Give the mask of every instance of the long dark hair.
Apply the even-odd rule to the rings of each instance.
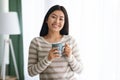
[[[50,14],[56,10],[60,10],[64,13],[65,17],[65,22],[63,27],[61,31],[60,32],[61,35],[68,35],[69,33],[69,26],[68,15],[66,10],[63,6],[57,5],[55,5],[49,9],[44,19],[44,21],[39,35],[42,36],[44,36],[48,34],[48,26],[46,22]]]

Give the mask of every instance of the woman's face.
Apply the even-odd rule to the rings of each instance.
[[[50,31],[54,32],[58,32],[63,28],[65,21],[65,17],[64,13],[60,10],[57,10],[53,12],[49,15],[47,22],[49,30]]]

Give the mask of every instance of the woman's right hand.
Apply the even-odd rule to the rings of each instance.
[[[48,60],[51,61],[55,58],[60,57],[59,53],[58,55],[58,50],[56,48],[52,48],[49,52],[48,56]]]

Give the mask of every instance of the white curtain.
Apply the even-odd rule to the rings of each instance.
[[[84,13],[82,15],[82,32],[81,36],[82,34],[81,40],[82,38],[81,44],[82,42],[81,50],[82,48],[82,55],[85,65],[83,76],[84,76],[84,80],[120,80],[119,73],[120,75],[120,1],[118,0],[82,0],[82,11],[80,12]]]
[[[80,48],[80,52],[82,61],[84,67],[80,77],[79,76],[79,80],[120,80],[120,75],[119,77],[120,71],[120,1],[118,0],[73,0],[75,1],[69,0],[33,0],[22,0],[23,6],[23,23],[24,49],[24,53],[25,59],[24,57],[25,65],[25,80],[39,80],[38,77],[30,77],[27,72],[27,65],[28,49],[29,43],[33,37],[37,36],[39,35],[39,31],[41,27],[44,15],[51,6],[55,4],[59,4],[65,6],[68,12],[70,23],[70,35],[74,36],[76,39]]]
[[[7,54],[6,57],[6,62],[4,63],[9,64],[9,54],[8,56],[9,52],[9,45],[7,43],[5,48],[4,45],[5,47],[4,43],[4,40],[8,40],[9,39],[9,35],[7,34],[2,35],[4,34],[0,34],[0,66],[1,66],[3,61],[3,57],[4,53],[3,54],[4,50],[4,47],[6,51],[4,52]],[[0,0],[0,13],[7,12],[9,12],[9,6],[8,8],[9,4],[8,6],[9,0]]]

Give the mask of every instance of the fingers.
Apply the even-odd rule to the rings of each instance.
[[[55,58],[57,57],[61,57],[60,56],[58,53],[56,55],[55,53],[53,54]]]
[[[65,50],[69,51],[71,49],[68,43],[65,43]]]
[[[59,53],[58,55],[58,50],[59,49],[55,48],[54,47],[52,55],[55,57],[60,57]]]
[[[57,52],[58,50],[58,48],[52,48],[53,52]]]
[[[49,52],[48,58],[49,60],[53,60],[55,58],[60,57],[60,54],[59,56],[57,48],[52,48]]]
[[[67,57],[69,57],[71,54],[71,49],[68,43],[65,44],[64,52]]]
[[[65,47],[69,47],[69,44],[67,43],[65,43]]]

